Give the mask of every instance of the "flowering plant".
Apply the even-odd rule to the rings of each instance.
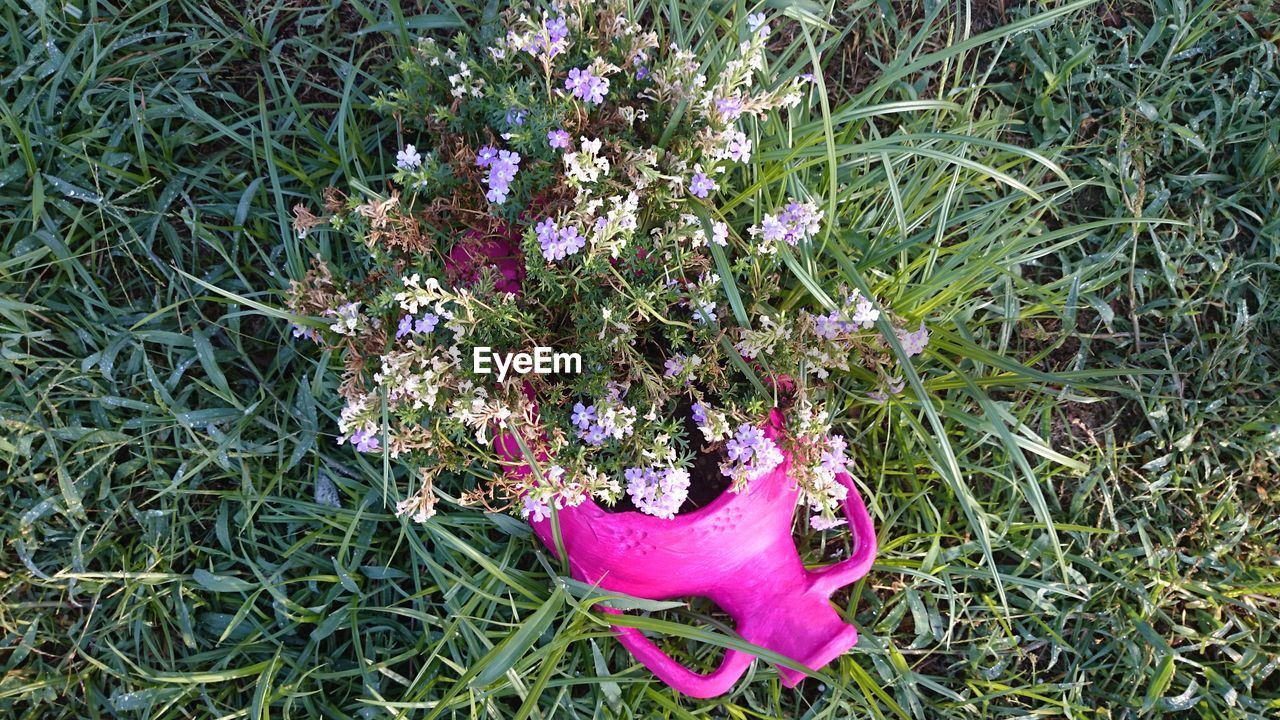
[[[832,384],[856,364],[893,387],[890,356],[873,326],[883,312],[870,297],[842,288],[835,306],[815,311],[781,284],[783,257],[797,247],[822,242],[825,214],[797,185],[773,206],[751,211],[738,193],[755,182],[751,160],[763,144],[780,142],[764,130],[813,95],[807,78],[771,83],[768,58],[773,29],[762,13],[724,28],[725,57],[712,64],[671,42],[663,27],[642,28],[615,4],[567,3],[542,8],[516,7],[503,13],[500,32],[487,26],[449,41],[423,38],[399,65],[402,86],[377,101],[408,130],[412,142],[399,148],[386,191],[326,192],[323,216],[295,207],[296,232],[324,228],[363,247],[363,266],[347,278],[318,258],[289,294],[292,311],[324,321],[295,325],[295,332],[344,358],[339,444],[408,461],[421,480],[397,511],[423,521],[435,512],[435,482],[443,472],[481,474],[487,481],[459,491],[462,503],[515,510],[535,520],[590,497],[668,519],[694,503],[690,485],[707,484],[738,491],[779,465],[786,450],[814,528],[834,527],[845,487],[834,478],[851,464],[846,441],[831,426],[843,409],[832,397]],[[529,350],[537,346],[579,354],[581,372],[507,375],[477,372],[472,360],[478,349]],[[494,434],[513,433],[541,470],[518,479],[499,471]],[[775,442],[758,429],[771,407],[783,408],[787,427]],[[929,336],[923,327],[898,334],[909,355],[920,352]]]

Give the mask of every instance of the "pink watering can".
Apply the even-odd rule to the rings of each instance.
[[[851,558],[817,570],[805,570],[792,537],[792,520],[799,492],[787,475],[792,460],[784,451],[784,461],[775,471],[755,481],[740,493],[727,492],[696,511],[665,520],[638,512],[607,512],[589,498],[579,506],[558,510],[561,537],[574,579],[608,590],[650,600],[666,600],[695,596],[707,597],[735,619],[737,632],[745,640],[816,670],[857,644],[857,629],[843,621],[828,600],[835,591],[862,578],[872,565],[876,548],[874,529],[865,506],[851,478],[845,473],[837,477],[849,490],[844,509],[856,541]],[[661,680],[686,695],[704,698],[725,694],[743,674],[755,656],[737,650],[727,649],[720,668],[706,675],[693,672],[672,659],[637,629],[615,626],[620,642]],[[514,437],[506,433],[495,438],[495,448],[501,459],[516,464],[507,471],[520,476],[529,473]],[[550,520],[531,523],[540,540],[556,554]],[[807,675],[800,671],[780,666],[778,671],[785,686],[793,687]],[[775,409],[763,431],[771,440],[779,435],[782,418]]]

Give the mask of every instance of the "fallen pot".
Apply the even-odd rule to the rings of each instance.
[[[696,596],[708,598],[735,619],[737,633],[748,642],[777,653],[817,671],[857,643],[857,630],[841,618],[828,600],[835,591],[862,578],[870,569],[876,550],[875,532],[865,506],[849,474],[836,476],[849,489],[844,508],[854,539],[854,550],[850,558],[822,569],[805,569],[792,536],[792,520],[799,491],[789,477],[791,458],[784,450],[784,463],[740,492],[727,491],[704,507],[666,520],[637,512],[608,512],[588,497],[581,505],[557,510],[561,538],[573,578],[603,589],[651,600],[669,600]],[[691,697],[706,698],[726,693],[742,675],[755,657],[748,653],[728,648],[720,667],[707,675],[694,672],[672,659],[637,629],[615,626],[620,641],[634,656],[669,686]],[[530,473],[514,437],[506,433],[495,438],[495,451],[511,466],[507,472],[520,476]],[[540,540],[557,556],[551,521],[547,519],[530,523]],[[778,668],[783,685],[792,688],[807,675],[790,667]],[[780,435],[782,417],[775,409],[762,430],[772,440]]]

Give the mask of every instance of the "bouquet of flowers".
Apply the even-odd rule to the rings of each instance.
[[[831,430],[849,395],[832,390],[855,364],[895,391],[891,357],[873,324],[887,311],[855,290],[839,289],[834,306],[821,307],[783,284],[784,256],[830,233],[821,205],[791,178],[766,191],[753,159],[763,148],[782,144],[788,112],[814,98],[810,77],[772,83],[769,63],[778,19],[754,13],[723,29],[714,62],[677,45],[669,27],[642,27],[618,4],[568,1],[544,7],[519,5],[452,39],[422,38],[399,67],[400,87],[377,100],[407,135],[384,189],[327,190],[322,214],[295,207],[295,230],[303,235],[320,227],[362,248],[360,266],[341,272],[319,257],[291,289],[290,309],[303,317],[293,332],[331,350],[343,362],[339,443],[406,461],[419,480],[397,511],[422,522],[435,513],[435,485],[442,473],[484,481],[457,490],[461,503],[515,511],[534,521],[591,497],[608,506],[670,518],[721,491],[738,492],[791,456],[791,473],[816,529],[834,527],[846,488],[834,478],[851,464],[845,439]],[[513,434],[541,471],[520,477],[503,472],[493,445],[497,434]],[[897,331],[907,354],[919,353],[929,338],[925,326]],[[773,407],[785,416],[784,433],[772,441],[759,428]]]

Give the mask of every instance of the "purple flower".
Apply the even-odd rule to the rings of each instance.
[[[635,77],[637,81],[641,81],[648,77],[650,71],[647,67],[643,66],[638,66],[635,72]]]
[[[718,190],[718,184],[699,171],[694,174],[690,183],[690,192],[695,196],[701,198],[706,198],[710,192]]]
[[[585,246],[586,240],[585,236],[581,235],[576,227],[570,226],[560,230],[560,243],[566,256],[575,254]]]
[[[879,318],[879,312],[870,300],[861,296],[859,291],[855,290],[846,296],[843,306],[839,309],[831,311],[826,315],[814,317],[815,331],[818,335],[828,340],[836,340],[840,334],[868,328]]]
[[[820,231],[823,212],[811,203],[800,203],[793,200],[777,215],[765,215],[759,226],[752,228],[751,233],[760,235],[766,242],[775,242],[784,241],[793,247],[802,241],[813,237]]]
[[[508,110],[505,115],[505,122],[510,126],[522,126],[524,123],[528,113],[528,111],[523,109],[517,109],[513,108]]]
[[[535,233],[543,255],[549,261],[556,262],[576,253],[585,247],[586,239],[575,226],[568,226],[560,229],[551,218],[546,218],[535,226]]]
[[[358,451],[364,453],[375,452],[379,450],[380,446],[380,441],[378,436],[374,431],[368,430],[355,430],[348,438],[339,438],[338,444],[342,444],[345,441],[349,441],[352,446]]]
[[[554,149],[568,149],[570,141],[570,134],[566,131],[562,129],[555,129],[548,132],[547,137],[550,147]]]
[[[742,462],[750,459],[752,448],[736,439],[732,439],[726,444],[726,449],[729,459],[735,462]]]
[[[714,301],[708,301],[700,303],[694,307],[693,318],[697,324],[702,325],[715,322],[718,318],[716,312],[716,305]]]
[[[841,435],[833,434],[827,438],[827,449],[821,453],[820,463],[823,468],[833,474],[845,473],[848,460],[846,456],[847,443]]]
[[[750,157],[752,145],[751,141],[743,132],[734,132],[728,141],[725,147],[725,152],[728,157],[736,162],[745,162]]]
[[[548,261],[554,261],[564,258],[560,245],[560,231],[555,221],[550,218],[546,218],[535,226],[535,233],[543,255]]]
[[[550,517],[550,509],[547,504],[527,496],[523,500],[521,511],[522,517],[532,522],[542,522]]]
[[[646,514],[665,519],[672,519],[688,496],[689,480],[689,472],[679,468],[643,468],[633,467],[625,470],[624,475],[628,482],[627,491],[636,507]]]
[[[721,465],[722,473],[739,486],[757,479],[772,471],[783,462],[783,456],[777,445],[757,428],[749,424],[742,424],[736,431],[734,436],[726,444],[727,462]]]
[[[545,17],[542,25],[533,36],[527,48],[531,54],[538,54],[548,61],[561,54],[567,50],[568,27],[563,17],[547,18]]]
[[[581,403],[576,403],[571,418],[571,422],[580,429],[585,430],[591,425],[596,418],[596,410],[595,405],[585,406]]]
[[[491,203],[502,204],[508,196],[510,183],[514,178],[519,168],[521,157],[518,153],[507,150],[498,150],[491,146],[483,146],[477,154],[476,165],[480,167],[487,167],[489,171],[486,181],[489,187],[486,197]]]
[[[908,332],[903,329],[896,329],[895,331],[902,346],[905,354],[909,357],[916,355],[921,354],[927,345],[929,338],[929,333],[923,321],[916,332]]]
[[[425,334],[433,332],[439,321],[439,317],[430,313],[424,313],[415,323],[414,328],[414,332],[418,334]]]
[[[738,119],[743,113],[743,104],[740,98],[735,97],[716,100],[716,111],[728,122],[732,122]]]
[[[787,236],[787,228],[779,219],[771,215],[766,215],[763,219],[760,226],[761,236],[767,241],[774,242],[784,240]]]
[[[433,332],[439,321],[439,317],[431,313],[424,313],[421,317],[416,318],[411,315],[406,315],[402,316],[398,324],[397,331],[395,337],[399,339],[407,335],[427,334]]]
[[[850,323],[856,327],[866,329],[879,319],[880,314],[870,299],[860,297],[860,292],[856,291],[847,298],[847,303],[853,306],[853,310],[850,314]]]
[[[729,229],[727,224],[723,222],[717,221],[712,224],[712,232],[711,241],[717,245],[725,248],[728,244]]]
[[[670,358],[665,361],[665,368],[664,377],[673,377],[683,372],[686,359],[684,356],[678,355],[675,357]]]
[[[609,82],[607,78],[592,74],[589,68],[574,68],[569,71],[568,77],[565,82],[565,88],[577,98],[595,105],[602,104],[609,88]]]
[[[400,319],[395,337],[399,339],[413,332],[413,325],[414,319],[412,315],[404,315]]]
[[[781,215],[781,219],[788,229],[788,243],[794,245],[803,239],[817,234],[820,229],[820,223],[823,214],[813,203],[799,203],[793,200],[786,207]]]
[[[881,389],[875,390],[868,393],[868,398],[877,403],[883,404],[888,401],[890,395],[897,395],[901,393],[905,387],[905,380],[901,378],[888,378],[884,386],[888,392]]]
[[[697,356],[689,356],[682,353],[675,353],[672,357],[666,360],[664,376],[668,378],[683,378],[686,385],[691,385],[693,381],[693,372],[702,365],[702,359]]]
[[[815,327],[815,332],[821,337],[828,340],[834,340],[838,336],[842,329],[843,324],[840,319],[840,315],[838,311],[832,311],[826,315],[814,317]]]
[[[292,334],[293,338],[302,338],[310,340],[314,342],[319,342],[319,335],[314,328],[307,327],[295,324],[291,324]]]
[[[691,407],[692,418],[696,425],[702,426],[707,424],[706,407],[700,403],[694,403]]]

